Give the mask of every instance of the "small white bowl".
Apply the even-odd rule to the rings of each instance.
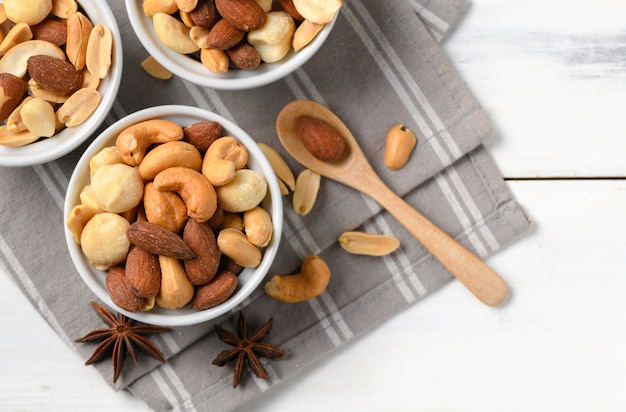
[[[147,17],[143,11],[142,2],[135,0],[125,0],[126,7],[130,22],[139,40],[145,48],[157,61],[174,74],[197,85],[223,90],[243,90],[263,86],[283,78],[290,74],[307,62],[321,47],[329,35],[336,21],[337,17],[325,26],[310,44],[298,52],[291,51],[280,61],[273,63],[263,63],[255,70],[236,70],[232,69],[225,73],[213,73],[199,61],[168,48],[161,41],[154,30],[151,18]]]
[[[113,51],[112,62],[109,74],[100,83],[98,89],[101,95],[101,101],[95,112],[81,125],[65,129],[54,136],[20,147],[8,147],[0,145],[0,166],[28,166],[50,162],[63,156],[75,149],[89,138],[103,122],[110,110],[117,96],[122,76],[123,62],[122,42],[120,32],[115,18],[106,0],[77,0],[79,6],[94,25],[101,23],[111,30],[113,38]]]
[[[245,268],[238,276],[239,284],[234,294],[225,302],[215,307],[200,311],[186,307],[174,310],[164,309],[156,306],[149,312],[131,313],[116,306],[109,297],[105,281],[106,272],[94,269],[66,226],[64,227],[66,241],[70,255],[75,266],[83,280],[96,296],[112,309],[138,321],[150,324],[166,326],[179,326],[195,324],[211,320],[229,311],[236,309],[239,304],[255,290],[265,277],[277,253],[282,231],[283,211],[280,191],[276,177],[268,161],[254,140],[243,130],[223,117],[203,109],[193,107],[176,105],[169,105],[149,108],[130,114],[109,127],[93,141],[80,158],[70,179],[64,204],[64,217],[68,216],[71,209],[80,202],[79,195],[84,186],[89,183],[89,160],[102,149],[109,146],[114,146],[117,135],[130,125],[146,120],[157,118],[172,120],[184,126],[201,121],[216,121],[221,123],[225,134],[235,137],[248,149],[249,155],[248,167],[262,174],[268,182],[269,195],[262,205],[269,212],[273,222],[273,238],[269,246],[264,249],[262,261],[257,268]]]

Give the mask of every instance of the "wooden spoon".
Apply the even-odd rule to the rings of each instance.
[[[495,306],[501,303],[507,295],[507,286],[500,276],[477,257],[432,223],[387,187],[372,168],[352,134],[339,118],[326,108],[314,102],[305,100],[296,100],[286,105],[278,116],[276,126],[280,141],[289,154],[304,166],[326,177],[342,183],[371,197],[394,216],[397,220],[459,280],[480,300],[487,305]],[[338,161],[328,162],[317,159],[305,148],[297,131],[297,119],[305,114],[324,120],[335,127],[345,140],[347,148],[346,152]]]

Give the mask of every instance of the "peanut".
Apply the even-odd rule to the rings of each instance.
[[[341,234],[338,241],[341,247],[348,252],[354,254],[374,256],[382,256],[390,254],[400,246],[400,241],[396,237],[387,235],[377,234],[355,231],[348,231]]]
[[[320,185],[321,180],[321,176],[317,173],[309,169],[304,169],[298,176],[296,183],[292,201],[294,210],[301,215],[306,215],[311,211],[316,200]]]
[[[165,80],[169,79],[174,75],[168,69],[163,66],[152,56],[149,56],[141,62],[141,67],[149,74],[153,77],[158,79]]]
[[[244,233],[235,229],[229,229],[224,229],[218,234],[217,241],[217,246],[222,253],[232,259],[238,264],[244,267],[256,267],[260,264],[262,257],[261,251],[249,241]]]
[[[409,159],[411,154],[417,143],[417,139],[411,130],[407,128],[404,125],[400,124],[393,127],[387,134],[386,145],[384,157],[384,162],[387,167],[393,170],[399,169],[406,165]]]
[[[40,98],[35,98],[27,101],[20,110],[20,115],[24,124],[29,131],[34,134],[41,137],[51,137],[55,132],[55,127],[56,123],[54,110],[51,104]]]
[[[268,145],[263,143],[259,143],[258,145],[268,160],[277,177],[281,181],[285,184],[287,188],[293,191],[295,188],[295,178],[290,168],[284,159],[277,150],[272,147]]]
[[[271,217],[265,209],[259,206],[256,207],[243,213],[243,225],[246,236],[251,243],[259,247],[265,247],[271,242],[273,231],[273,227]]]
[[[86,121],[97,108],[101,100],[101,95],[97,90],[88,88],[82,88],[71,95],[62,105],[57,112],[57,119],[67,127],[74,127],[79,125]]]

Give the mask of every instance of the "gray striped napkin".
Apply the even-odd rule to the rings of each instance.
[[[481,142],[492,134],[489,121],[437,45],[466,5],[464,0],[412,0],[392,2],[346,0],[332,34],[318,54],[294,74],[271,85],[248,91],[217,91],[196,86],[178,78],[162,81],[151,78],[138,65],[147,56],[131,29],[121,1],[111,4],[124,38],[124,74],[118,98],[104,128],[122,116],[146,107],[163,104],[186,104],[209,109],[239,124],[255,139],[280,149],[273,123],[282,106],[295,99],[312,99],[327,106],[343,119],[362,144],[363,149],[382,179],[425,215],[481,257],[489,255],[524,232],[530,222],[509,191],[496,166]],[[317,298],[293,306],[273,301],[259,289],[242,308],[252,328],[273,317],[275,326],[268,340],[286,350],[286,358],[266,365],[271,378],[262,381],[247,375],[235,391],[232,387],[232,369],[211,366],[212,359],[226,346],[213,334],[211,323],[181,328],[152,338],[168,360],[164,365],[144,355],[138,367],[127,365],[114,389],[127,389],[146,401],[155,410],[230,410],[266,390],[319,357],[400,311],[451,280],[451,276],[390,216],[372,200],[333,182],[324,179],[314,211],[303,218],[292,212],[289,199],[285,198],[285,222],[280,254],[271,272],[286,274],[296,270],[304,254],[321,254],[334,272],[327,291]],[[94,349],[92,345],[75,344],[73,340],[102,325],[88,305],[96,297],[88,290],[73,267],[64,244],[62,206],[68,179],[86,144],[75,152],[48,164],[25,168],[2,168],[0,175],[0,245],[0,270],[12,277],[55,332],[86,359]],[[348,255],[335,243],[340,232],[355,229],[399,236],[403,248],[388,257],[378,258]],[[404,123],[418,135],[419,143],[408,166],[399,171],[388,171],[382,163],[386,131],[396,123]],[[113,380],[110,361],[95,365],[109,383]],[[220,319],[231,331],[235,328],[235,316],[229,314]],[[295,173],[303,169],[300,165],[290,162]]]

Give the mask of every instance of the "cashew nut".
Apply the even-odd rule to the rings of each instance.
[[[187,214],[187,208],[184,202],[176,193],[170,192],[163,192],[155,188],[152,181],[144,186],[143,206],[147,221],[161,226],[177,234],[185,225],[188,219]]]
[[[267,295],[274,299],[284,302],[291,303],[295,303],[311,299],[320,295],[326,288],[329,282],[331,273],[329,267],[323,259],[316,255],[308,255],[303,260],[300,273],[292,275],[286,276],[275,275],[265,284],[264,289]]]
[[[159,262],[161,269],[161,284],[159,292],[155,299],[156,304],[162,308],[171,309],[177,309],[182,307],[191,301],[194,295],[194,287],[188,279],[182,264],[178,259],[165,256],[159,256]]]
[[[234,179],[236,170],[242,169],[246,164],[248,160],[248,152],[245,146],[239,142],[234,137],[226,136],[217,139],[210,145],[206,152],[202,165],[202,174],[215,186],[221,186],[228,183]]]
[[[160,172],[168,168],[177,166],[189,168],[200,172],[202,164],[202,158],[200,153],[192,144],[182,141],[170,141],[157,146],[148,152],[138,167],[139,174],[145,180],[151,180]]]
[[[164,170],[155,176],[153,183],[155,188],[161,191],[172,191],[178,193],[185,203],[188,216],[195,219],[200,222],[204,222],[214,215],[217,208],[217,197],[215,189],[207,179],[200,173],[194,170],[183,167],[172,167]]]
[[[148,17],[153,17],[157,13],[173,14],[178,10],[178,6],[175,0],[144,0],[143,4],[143,8],[144,14]]]
[[[11,48],[0,60],[0,73],[9,73],[21,78],[24,77],[27,71],[27,61],[31,56],[40,55],[45,55],[65,60],[65,54],[62,49],[47,41],[41,40],[29,40],[20,43]]]
[[[156,143],[164,143],[169,141],[180,140],[183,138],[183,128],[177,123],[169,120],[161,119],[153,119],[141,122],[127,128],[119,134],[116,140],[116,146],[125,162],[131,166],[135,166],[141,163],[149,146]]]

